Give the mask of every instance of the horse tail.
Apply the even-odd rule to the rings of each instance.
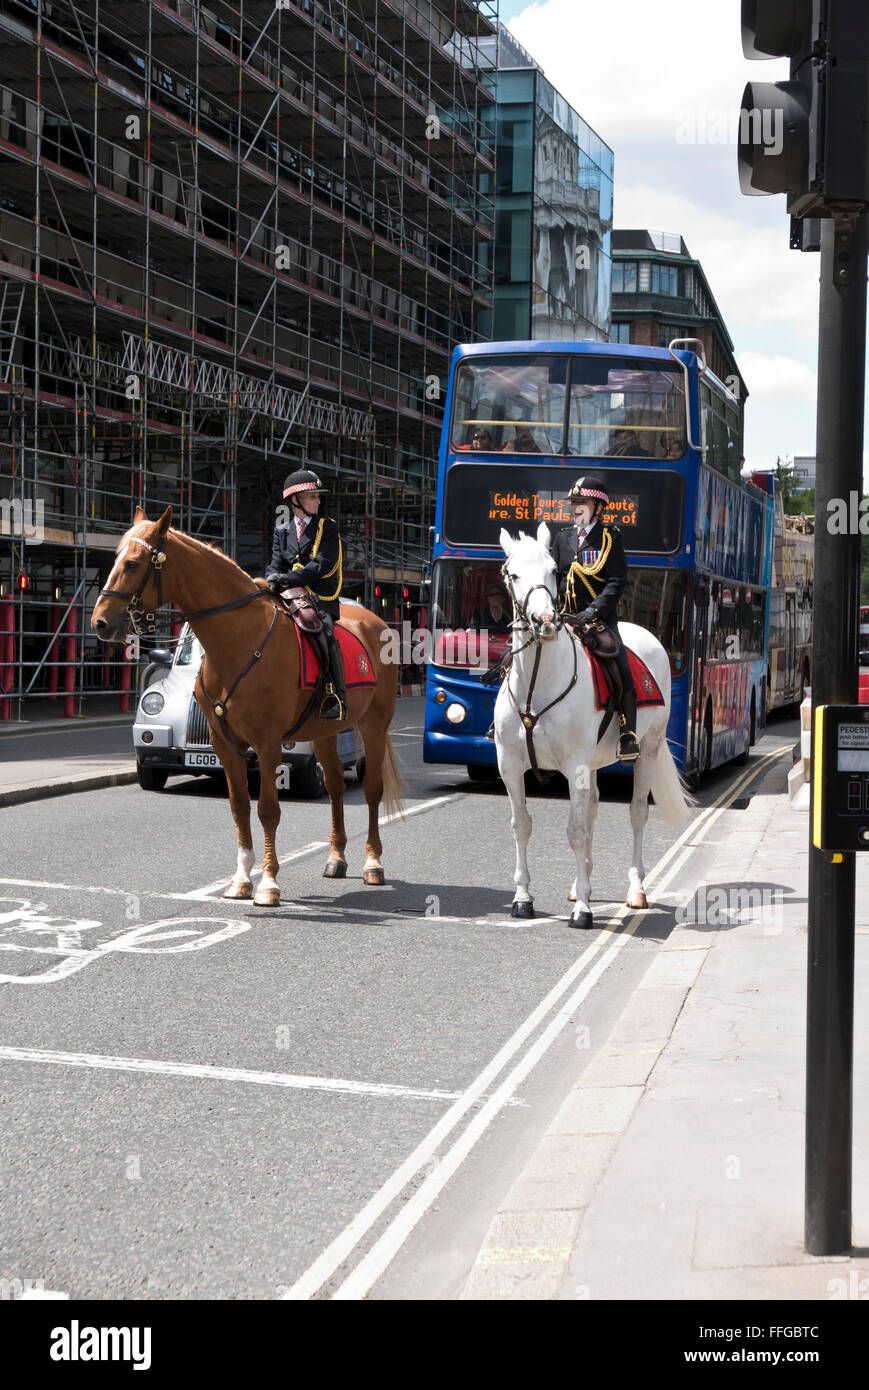
[[[680,776],[666,738],[662,738],[653,758],[652,766],[651,787],[655,803],[666,823],[675,827],[683,827],[690,822],[697,801],[688,792]]]
[[[385,735],[384,754],[382,767],[383,787],[383,804],[386,815],[404,815],[404,794],[406,787],[397,764],[394,745],[388,730]]]

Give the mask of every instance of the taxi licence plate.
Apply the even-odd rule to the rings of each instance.
[[[219,760],[216,754],[212,752],[187,752],[185,755],[185,767],[192,768],[220,768]]]

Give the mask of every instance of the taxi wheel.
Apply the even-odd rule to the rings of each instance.
[[[291,779],[291,790],[302,799],[320,799],[325,793],[325,782],[322,769],[313,754],[307,762],[293,771]]]
[[[161,791],[165,786],[169,775],[167,771],[146,766],[137,761],[137,779],[141,788],[150,791]]]

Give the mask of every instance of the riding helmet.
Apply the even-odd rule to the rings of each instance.
[[[312,470],[300,469],[288,475],[284,481],[282,494],[285,499],[295,493],[316,491],[321,492],[325,491],[325,487],[322,481]]]
[[[568,500],[575,501],[586,499],[603,502],[605,506],[609,504],[610,498],[604,481],[599,477],[591,475],[586,475],[576,480],[568,495]]]

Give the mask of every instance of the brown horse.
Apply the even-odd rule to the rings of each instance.
[[[205,653],[194,693],[209,725],[212,745],[226,773],[238,841],[237,869],[223,897],[247,899],[253,893],[250,874],[254,859],[245,751],[254,748],[261,771],[258,813],[264,832],[262,879],[252,902],[269,907],[280,902],[275,836],[280,817],[276,775],[282,765],[281,740],[292,729],[294,738],[311,741],[324,773],[332,811],[331,847],[325,877],[345,877],[344,772],[337,754],[336,735],[357,724],[365,746],[364,791],[370,815],[363,882],[384,884],[378,816],[381,798],[388,814],[402,811],[401,782],[389,733],[397,693],[398,665],[383,660],[382,632],[389,630],[382,620],[358,605],[341,605],[341,622],[364,642],[378,680],[375,687],[348,690],[348,720],[324,722],[315,713],[296,729],[312,693],[301,688],[299,645],[293,622],[267,590],[218,549],[171,528],[172,507],[155,523],[137,506],[133,525],[121,540],[110,576],[92,612],[91,627],[104,642],[120,640],[131,625],[141,633],[140,619],[147,618],[152,632],[155,609],[170,600],[183,609]]]

